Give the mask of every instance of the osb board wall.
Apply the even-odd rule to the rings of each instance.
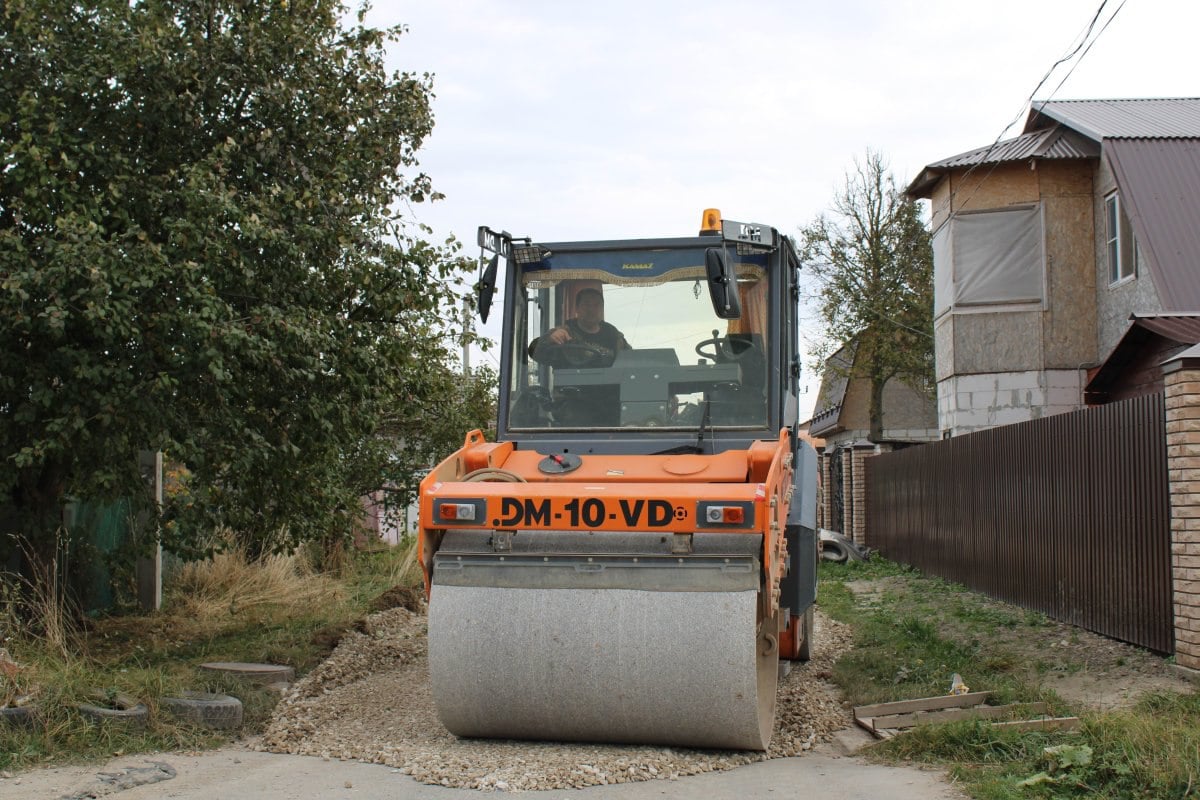
[[[1042,333],[1042,312],[1038,310],[986,313],[956,314],[954,321],[954,374],[971,374],[1001,372],[1018,372],[1043,369],[1044,360]]]
[[[954,314],[946,313],[934,321],[935,379],[940,382],[954,375],[955,354],[954,349],[954,323],[956,318]]]
[[[1047,303],[1042,307],[1011,308],[989,312],[953,314],[953,320],[939,320],[935,334],[938,358],[937,375],[939,381],[953,374],[1005,371],[1075,368],[1096,361],[1096,298],[1094,212],[1092,193],[1094,161],[1021,162],[959,170],[945,177],[932,192],[932,226],[935,231],[948,217],[951,206],[957,211],[997,209],[1042,201],[1043,207]]]
[[[987,210],[1037,202],[1039,198],[1038,174],[1022,164],[982,165],[967,175],[966,169],[950,173],[938,183],[931,195],[931,218],[932,230],[937,230],[950,214],[952,201],[954,212]]]
[[[1090,195],[1052,196],[1044,198],[1044,241],[1047,270],[1047,300],[1043,323],[1045,369],[1077,368],[1081,364],[1092,363],[1096,357],[1096,291],[1094,266],[1092,201]]]

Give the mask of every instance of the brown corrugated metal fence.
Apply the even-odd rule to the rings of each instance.
[[[1161,652],[1173,651],[1170,521],[1163,395],[1159,393],[1072,413],[997,428],[867,459],[868,533],[870,543],[885,556],[1063,621]]]

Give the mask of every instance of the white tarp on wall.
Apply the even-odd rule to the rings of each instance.
[[[939,314],[953,306],[1039,302],[1044,298],[1044,283],[1041,209],[1037,206],[956,215],[938,230],[932,240],[935,269],[935,313]]]

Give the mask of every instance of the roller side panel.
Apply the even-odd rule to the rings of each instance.
[[[801,440],[794,459],[794,488],[785,528],[789,562],[788,573],[781,582],[781,606],[790,611],[789,627],[782,639],[782,658],[805,661],[811,648],[813,614],[811,609],[816,600],[818,551],[815,519],[816,497],[816,456],[811,446]]]

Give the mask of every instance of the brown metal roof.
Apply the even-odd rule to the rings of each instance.
[[[1073,159],[1096,158],[1101,152],[1098,144],[1060,125],[1053,124],[1047,128],[1027,133],[1015,138],[995,143],[991,146],[968,151],[928,165],[906,189],[906,194],[915,198],[928,197],[933,187],[945,172],[958,168],[1034,159]]]
[[[1200,343],[1200,314],[1170,314],[1136,315],[1130,317],[1133,326],[1139,326],[1170,340],[1187,344],[1193,344]]]
[[[1164,314],[1142,315],[1132,314],[1130,318],[1130,324],[1120,340],[1089,380],[1085,388],[1086,395],[1091,399],[1103,397],[1121,378],[1126,369],[1155,335],[1181,345],[1192,345],[1200,343],[1200,314]]]
[[[1042,129],[1056,121],[1081,133],[1098,142],[1103,139],[1121,137],[1200,137],[1200,98],[1143,98],[1137,99],[1058,100],[1033,102],[1025,125],[1026,132]]]
[[[1139,99],[1061,100],[1033,101],[1022,135],[990,146],[969,151],[928,165],[906,189],[906,194],[914,199],[927,198],[938,181],[948,171],[957,168],[1035,158],[1059,159],[1097,157],[1097,144],[1104,140],[1114,138],[1200,138],[1200,98],[1143,98]]]
[[[1152,277],[1164,310],[1176,312],[1200,312],[1200,138],[1178,139],[1125,138],[1104,140],[1104,153],[1112,167],[1120,189],[1123,206],[1128,215],[1142,253],[1148,260]]]
[[[848,373],[852,367],[858,340],[854,340],[841,348],[827,359],[823,367],[822,382],[814,408],[813,415],[809,421],[809,432],[814,436],[836,432],[841,429],[840,424],[841,413],[849,380]]]

